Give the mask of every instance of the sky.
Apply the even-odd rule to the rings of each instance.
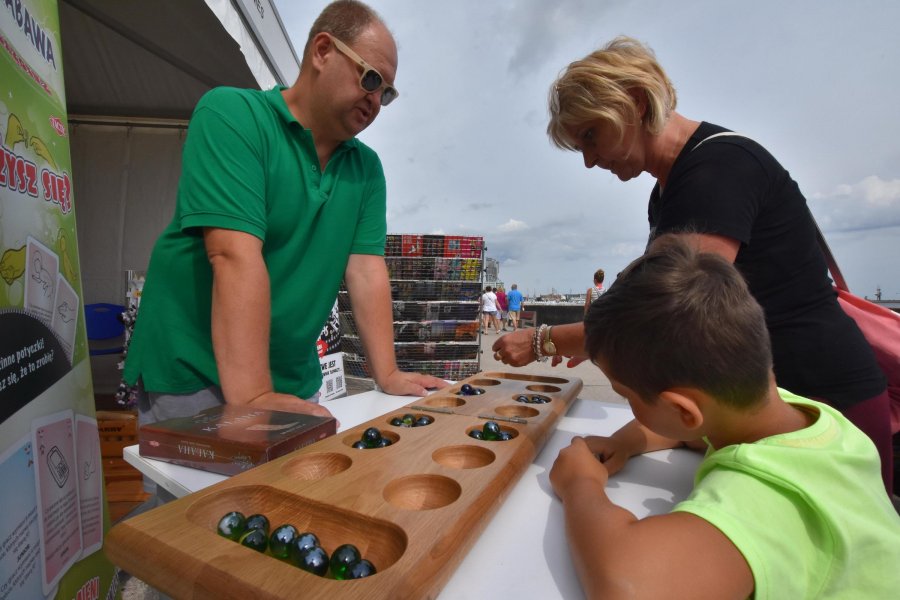
[[[900,299],[900,35],[900,2],[889,0],[844,2],[817,0],[556,0],[370,0],[398,41],[399,63],[395,85],[401,94],[359,138],[379,152],[387,179],[388,232],[483,236],[487,255],[500,261],[500,279],[530,295],[549,292],[584,293],[597,267],[606,270],[608,286],[617,273],[643,252],[648,233],[647,201],[655,180],[647,173],[626,183],[598,168],[586,169],[580,154],[556,149],[546,136],[548,88],[564,68],[620,34],[633,36],[651,47],[677,89],[678,112],[690,119],[710,121],[751,137],[766,147],[796,179],[829,243],[851,291],[872,298],[880,286],[883,299]],[[327,2],[322,0],[274,0],[299,57],[312,22]]]

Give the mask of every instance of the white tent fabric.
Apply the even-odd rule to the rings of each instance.
[[[244,0],[60,0],[59,6],[75,198],[84,302],[125,303],[126,270],[146,270],[153,244],[173,213],[187,121],[198,99],[211,88],[220,85],[265,88],[284,82],[285,75],[295,77],[300,66],[274,8],[265,0],[259,15],[248,13]],[[270,20],[262,25],[248,21],[265,16]],[[260,40],[255,32],[265,31],[270,40]],[[281,49],[276,54],[267,49],[270,43]]]

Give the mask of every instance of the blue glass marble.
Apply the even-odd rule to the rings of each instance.
[[[349,565],[346,572],[346,579],[357,579],[367,577],[376,574],[377,571],[374,565],[366,559],[361,559]]]
[[[254,514],[247,517],[246,526],[248,530],[253,529],[262,530],[266,537],[268,537],[270,529],[270,524],[268,518],[262,514]]]
[[[329,565],[329,558],[327,553],[319,545],[299,552],[295,559],[297,566],[306,571],[322,577],[327,573]]]

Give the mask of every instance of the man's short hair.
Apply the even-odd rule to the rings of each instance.
[[[336,0],[325,7],[311,27],[304,49],[303,55],[305,59],[313,38],[318,34],[324,32],[328,33],[345,43],[352,44],[365,29],[373,23],[378,22],[383,23],[382,19],[372,8],[357,0]]]
[[[517,289],[517,284],[512,284],[511,289]]]
[[[719,255],[699,252],[674,234],[658,238],[653,250],[631,263],[617,278],[609,290],[593,303],[585,317],[585,349],[594,360],[601,361],[611,377],[632,389],[645,401],[652,402],[665,390],[680,387],[694,388],[706,392],[721,402],[737,407],[753,405],[766,395],[772,363],[770,340],[762,309],[750,293],[746,283],[735,267]]]

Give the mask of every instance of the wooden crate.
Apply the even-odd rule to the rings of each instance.
[[[257,600],[294,597],[330,599],[431,598],[436,596],[549,437],[561,416],[565,414],[583,385],[580,379],[493,372],[477,374],[451,387],[205,489],[117,524],[108,534],[103,548],[114,564],[175,598],[253,598]],[[217,535],[217,523],[224,514],[234,510],[267,515],[273,528],[285,523],[316,534],[329,555],[341,544],[353,543],[379,571],[366,579],[342,581],[310,574],[289,563],[255,551]],[[513,436],[509,441],[475,440],[467,434],[492,419]],[[394,442],[388,447],[369,449],[352,448],[365,429],[375,426]],[[391,419],[408,412],[433,416],[431,425],[407,428],[390,425]],[[520,403],[518,395],[545,395],[551,400],[544,404]],[[485,390],[484,395],[466,396],[460,392],[463,382]]]
[[[123,459],[123,448],[138,443],[137,433],[138,425],[136,412],[127,411],[100,411],[96,412],[107,498],[108,502],[141,502],[149,496],[143,491],[143,475]]]

